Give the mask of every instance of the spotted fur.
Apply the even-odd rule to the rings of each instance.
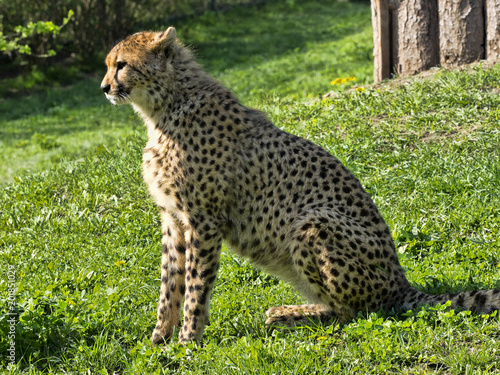
[[[261,112],[242,106],[230,91],[205,73],[195,61],[190,51],[177,40],[175,30],[170,28],[163,32],[141,32],[128,37],[113,48],[106,58],[108,70],[100,86],[113,104],[131,104],[144,119],[149,139],[144,150],[143,163],[144,178],[161,212],[163,236],[162,245],[161,286],[156,325],[152,338],[154,344],[164,343],[181,323],[181,310],[183,305],[183,323],[178,336],[181,342],[200,340],[205,327],[209,322],[209,300],[219,266],[222,240],[227,241],[233,251],[272,274],[290,283],[310,301],[312,305],[279,307],[269,310],[267,324],[292,325],[304,318],[337,318],[341,323],[353,319],[359,311],[376,311],[380,309],[402,311],[426,303],[442,303],[451,299],[451,306],[482,312],[497,310],[500,305],[500,290],[479,291],[433,296],[418,291],[409,284],[400,265],[388,227],[358,180],[339,160],[311,142],[278,129]]]

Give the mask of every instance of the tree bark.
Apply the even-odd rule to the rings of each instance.
[[[447,67],[454,67],[476,61],[485,57],[485,48],[484,27],[485,21],[483,15],[483,0],[438,0],[439,16],[440,65]]]
[[[486,12],[486,58],[491,61],[500,61],[500,2],[497,0],[486,0],[486,6],[485,4]]]
[[[374,57],[374,81],[377,82],[390,77],[392,69],[391,55],[392,51],[390,32],[391,33],[390,27],[389,0],[372,0],[371,4],[374,47],[373,53]]]
[[[500,62],[500,0],[372,0],[372,18],[374,42],[374,82],[389,78],[395,73],[403,75],[411,75],[438,65],[451,68],[470,63],[485,58],[494,62]]]
[[[397,12],[397,16],[394,29],[395,51],[397,51],[394,57],[394,66],[397,73],[405,75],[412,74],[428,69],[438,64],[439,60],[438,29],[437,30],[438,18],[438,11],[436,2],[427,0],[400,0]]]

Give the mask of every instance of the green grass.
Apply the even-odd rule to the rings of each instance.
[[[274,95],[301,98],[323,94],[333,89],[340,90],[352,84],[332,87],[329,83],[337,77],[357,76],[356,84],[370,82],[373,70],[371,56],[372,45],[370,10],[367,4],[340,4],[322,1],[270,3],[262,7],[247,7],[220,14],[210,13],[175,25],[181,38],[194,49],[207,70],[233,89],[243,102],[257,106],[263,97]],[[116,144],[116,140],[131,134],[142,125],[132,111],[112,108],[99,90],[100,81],[106,72],[102,62],[102,70],[69,86],[71,73],[65,72],[57,81],[57,66],[38,70],[32,74],[0,83],[0,94],[13,88],[34,93],[30,96],[0,99],[0,184],[14,181],[15,176],[49,168],[55,162],[82,158],[101,144],[107,147]],[[156,29],[162,30],[167,25],[156,25]]]
[[[239,9],[228,14],[219,14],[209,13],[189,25],[176,25],[179,35],[188,45],[192,44],[201,62],[207,69],[235,91],[242,101],[250,103],[272,93],[282,96],[292,96],[299,98],[323,94],[333,89],[329,82],[339,77],[355,76],[357,84],[371,82],[373,73],[372,58],[372,35],[371,16],[369,4],[350,3],[342,4],[330,1],[287,1],[282,4],[273,4],[264,9],[248,8]]]
[[[321,325],[285,331],[266,332],[264,312],[271,306],[304,302],[289,286],[250,266],[224,247],[219,276],[211,303],[211,321],[201,347],[170,345],[163,350],[150,345],[159,288],[161,237],[158,210],[150,199],[141,175],[141,156],[146,131],[128,108],[113,108],[99,95],[97,78],[71,86],[0,103],[2,142],[2,168],[8,165],[12,172],[1,171],[4,185],[0,192],[0,371],[6,371],[9,327],[7,311],[9,266],[15,270],[16,300],[16,373],[78,373],[285,374],[378,373],[409,374],[500,374],[499,318],[452,311],[440,306],[392,316],[384,312],[362,315],[345,326]],[[291,11],[303,8],[323,22],[338,22],[327,15],[327,2],[308,2],[304,5],[270,5],[262,11],[262,22],[249,10],[253,22],[242,17],[231,28],[249,30],[233,45],[223,24],[232,21],[229,12],[219,20],[206,15],[196,30],[196,22],[177,28],[188,32],[208,69],[231,86],[253,71],[248,90],[237,88],[238,95],[266,112],[279,127],[317,143],[342,160],[359,177],[390,226],[402,264],[412,284],[430,293],[500,287],[500,65],[488,70],[478,67],[466,72],[441,72],[431,78],[359,91],[341,92],[324,101],[315,95],[330,90],[329,81],[340,76],[361,76],[362,69],[370,70],[368,63],[357,71],[320,78],[320,84],[281,79],[279,73],[295,57],[302,54],[314,62],[315,47],[336,38],[321,38],[313,26],[296,37],[291,30],[303,13]],[[292,28],[283,28],[283,43],[279,43],[279,32],[265,33],[258,28],[274,23],[265,14],[288,8]],[[365,17],[364,25],[369,25],[369,7],[358,4],[332,4],[333,9],[348,9],[341,19]],[[341,44],[364,39],[353,35],[362,28],[358,26],[332,42]],[[214,61],[225,42],[229,51],[241,48],[225,62]],[[259,92],[258,69],[269,74],[261,83],[267,94]],[[14,177],[28,159],[32,172]],[[301,70],[303,66],[296,63],[297,78],[315,75]],[[259,35],[245,54],[244,39]],[[302,50],[290,52],[293,37]],[[252,62],[253,55],[263,56],[261,63]]]
[[[13,181],[15,176],[27,174],[48,168],[55,163],[64,160],[75,160],[83,157],[100,145],[109,146],[116,144],[116,139],[133,133],[135,129],[142,128],[132,111],[118,111],[107,103],[97,92],[98,81],[94,79],[76,84],[70,88],[48,90],[44,93],[22,98],[0,101],[0,111],[2,115],[0,122],[0,184]]]
[[[2,271],[13,265],[16,272],[17,339],[16,346],[20,369],[26,373],[44,372],[141,373],[231,374],[314,373],[498,373],[500,360],[499,322],[497,317],[479,316],[438,307],[393,317],[381,312],[360,317],[346,326],[321,326],[269,333],[264,330],[264,312],[270,306],[304,302],[289,286],[253,268],[224,249],[221,267],[211,306],[212,323],[207,329],[202,347],[170,345],[164,351],[150,347],[149,336],[154,326],[161,248],[158,214],[141,179],[140,160],[144,137],[141,131],[117,141],[117,147],[99,148],[83,160],[61,163],[48,170],[21,178],[1,191],[0,239]],[[500,257],[500,100],[497,94],[500,66],[488,71],[478,68],[471,72],[449,73],[395,87],[346,93],[329,100],[299,101],[271,98],[261,104],[278,126],[315,141],[340,158],[362,181],[390,225],[403,264],[411,283],[430,293],[499,287]],[[4,273],[0,306],[8,299]],[[0,352],[7,350],[6,334],[0,336]],[[0,330],[5,333],[9,327],[4,314],[0,322]]]

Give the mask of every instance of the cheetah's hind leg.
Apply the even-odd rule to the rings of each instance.
[[[265,323],[268,328],[287,327],[291,328],[292,327],[304,325],[310,325],[316,323],[331,323],[338,318],[334,312],[323,305],[317,304],[311,304],[307,305],[287,305],[270,308],[266,313],[267,319]]]

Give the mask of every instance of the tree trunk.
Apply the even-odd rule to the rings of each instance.
[[[483,0],[438,0],[439,14],[440,58],[440,65],[447,67],[454,67],[476,61],[485,57],[485,48],[484,27],[485,21],[483,15]]]
[[[486,0],[486,44],[486,58],[491,61],[500,61],[500,2],[497,0]]]
[[[439,60],[438,31],[437,27],[438,19],[438,9],[435,1],[423,0],[400,0],[397,10],[397,17],[394,24],[395,55],[393,59],[395,71],[399,74],[410,75],[430,68],[438,64]]]
[[[395,73],[403,75],[411,75],[438,65],[451,68],[470,63],[485,58],[493,62],[500,62],[500,0],[372,0],[372,18],[374,42],[374,79],[376,83],[390,77]]]
[[[371,4],[372,12],[372,22],[373,30],[374,48],[373,52],[374,58],[374,81],[377,82],[390,77],[392,72],[392,48],[390,35],[391,31],[390,22],[390,17],[389,0],[372,0]]]

